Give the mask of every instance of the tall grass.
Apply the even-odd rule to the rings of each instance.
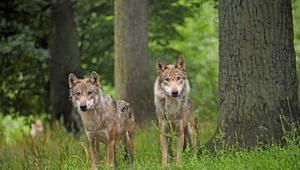
[[[33,140],[29,137],[28,131],[21,127],[30,126],[24,120],[17,117],[6,120],[1,116],[0,121],[1,138],[0,143],[0,169],[64,169],[69,170],[80,169],[91,169],[91,163],[88,142],[83,131],[79,135],[69,134],[59,121],[55,124],[55,130],[51,130],[46,126],[46,134],[39,139]],[[218,150],[213,154],[203,148],[202,155],[198,158],[193,158],[190,152],[184,152],[183,157],[183,166],[179,168],[176,164],[172,164],[163,169],[161,166],[161,156],[159,140],[160,130],[150,122],[147,127],[141,128],[137,128],[136,143],[136,150],[135,161],[133,169],[147,169],[151,170],[164,169],[206,169],[210,170],[223,169],[243,169],[300,169],[300,150],[298,146],[299,138],[293,133],[287,132],[285,138],[287,144],[283,147],[275,143],[269,144],[265,149],[255,148],[250,151],[238,151],[234,149],[226,148]],[[119,149],[117,155],[119,169],[131,169],[127,163],[122,161],[122,156],[123,149]],[[105,148],[101,144],[100,151],[101,162],[98,169],[106,169],[105,158]],[[12,135],[4,132],[9,131],[20,131],[20,133],[15,133]],[[203,128],[208,128],[213,127],[207,123]],[[210,133],[211,130],[200,131],[202,133]],[[201,140],[202,144],[209,139],[202,139]],[[200,137],[207,136],[204,134],[199,134]]]

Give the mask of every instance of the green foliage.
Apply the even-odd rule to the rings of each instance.
[[[200,2],[195,2],[176,0],[167,0],[163,1],[157,0],[149,0],[150,8],[149,31],[149,46],[151,53],[150,60],[151,64],[151,70],[152,76],[154,81],[156,74],[155,67],[155,63],[156,59],[161,58],[169,62],[174,62],[174,59],[178,57],[182,53],[170,45],[171,41],[184,41],[184,37],[177,28],[179,26],[183,26],[185,23],[185,17],[193,17],[193,10],[199,9],[197,5]]]
[[[30,132],[31,123],[35,120],[40,119],[45,120],[49,118],[49,116],[45,115],[40,115],[39,117],[31,115],[29,116],[16,116],[8,115],[4,116],[0,115],[0,139],[5,143],[10,145],[14,145],[22,143],[25,139],[29,136]]]
[[[149,1],[150,11],[150,20],[149,25],[150,33],[149,31],[150,42],[154,42],[158,45],[164,47],[168,45],[170,40],[178,39],[182,39],[178,31],[176,30],[175,25],[183,25],[184,23],[184,18],[190,16],[191,14],[191,10],[188,5],[186,5],[177,0],[166,0],[162,1],[158,0],[151,0]]]
[[[25,126],[27,122],[26,121],[26,117],[22,116],[21,116],[14,118],[10,115],[8,115],[4,117],[2,116],[0,116],[1,138],[2,141],[3,139],[5,143],[13,144],[17,144],[19,143],[29,134],[30,130],[29,126]]]
[[[76,1],[76,17],[77,27],[79,38],[79,42],[78,42],[80,50],[82,62],[82,67],[84,71],[85,75],[89,75],[91,71],[98,71],[102,84],[112,86],[114,81],[114,61],[113,57],[114,47],[114,6],[113,1],[97,0],[95,1]]]
[[[48,7],[51,1],[35,0],[26,0],[21,2],[13,1],[0,2],[0,13],[1,17],[0,26],[0,53],[1,59],[0,64],[1,70],[0,83],[0,113],[7,114],[16,112],[23,115],[48,112],[49,108],[48,95],[48,74],[47,67],[48,53],[46,40],[47,31],[48,27],[45,23],[49,17],[50,11]]]

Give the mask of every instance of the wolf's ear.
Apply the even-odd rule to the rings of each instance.
[[[159,75],[166,69],[166,65],[164,61],[160,58],[158,58],[156,62],[156,66],[157,74]]]
[[[78,78],[72,73],[70,73],[68,77],[69,84],[69,88],[71,89],[76,86],[78,82]]]
[[[181,70],[185,72],[186,70],[186,64],[183,56],[179,56],[179,57],[175,66],[175,67],[180,69]]]
[[[100,83],[98,74],[94,71],[90,74],[89,80],[90,78],[91,83],[97,86],[98,87],[100,87]]]

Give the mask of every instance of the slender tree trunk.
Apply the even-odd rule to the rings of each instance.
[[[296,60],[293,41],[293,27],[291,1],[285,0],[276,0],[272,1],[264,0],[238,1],[230,0],[220,0],[219,7],[219,55],[220,59],[219,72],[219,82],[220,114],[215,135],[211,139],[207,144],[211,150],[219,135],[223,139],[230,145],[237,144],[241,147],[250,147],[260,144],[266,144],[273,137],[278,140],[281,140],[284,134],[282,122],[287,130],[291,127],[287,125],[287,122],[291,123],[299,120],[298,92],[298,88],[296,70]],[[285,120],[281,121],[280,115],[284,116]]]
[[[148,0],[115,0],[115,76],[115,87],[117,99],[121,99],[129,102],[133,107],[136,117],[137,122],[140,123],[144,120],[148,120],[154,117],[153,91],[152,89],[153,83],[151,82],[150,75],[149,53],[148,44]]]
[[[76,27],[74,20],[74,13],[73,4],[71,0],[60,0],[52,9],[50,24],[51,31],[49,39],[50,57],[50,98],[52,109],[52,122],[59,119],[62,115],[64,119],[64,123],[68,130],[71,130],[71,126],[73,122],[71,115],[72,105],[69,98],[68,76],[71,72],[82,77],[82,69],[80,65],[79,49],[77,44],[78,42],[78,37]],[[74,129],[77,130],[76,123]]]

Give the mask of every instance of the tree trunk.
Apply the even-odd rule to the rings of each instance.
[[[148,44],[148,0],[115,0],[115,76],[115,84],[116,98],[124,100],[130,103],[133,107],[136,119],[139,124],[144,120],[148,120],[154,117],[153,90],[152,88],[153,84],[150,77],[149,53]]]
[[[62,0],[57,3],[52,9],[50,24],[51,31],[49,39],[50,57],[50,98],[52,109],[52,116],[51,120],[53,122],[63,116],[65,126],[70,132],[73,123],[76,131],[77,127],[71,116],[72,109],[72,105],[69,97],[68,76],[71,72],[82,77],[82,69],[80,63],[81,63],[79,55],[78,41],[78,37],[76,27],[74,20],[74,13],[73,4],[71,0]]]
[[[296,60],[293,41],[293,27],[291,1],[281,0],[270,1],[266,0],[238,1],[230,0],[220,0],[219,7],[219,55],[220,59],[219,72],[219,83],[220,113],[217,128],[215,134],[206,145],[211,149],[219,136],[229,145],[237,144],[241,147],[247,148],[260,144],[266,144],[273,137],[277,140],[281,140],[284,133],[281,121],[287,130],[289,129],[287,122],[291,123],[299,120],[298,91],[297,93],[298,85],[296,71]],[[285,120],[280,120],[280,115],[284,116]]]

